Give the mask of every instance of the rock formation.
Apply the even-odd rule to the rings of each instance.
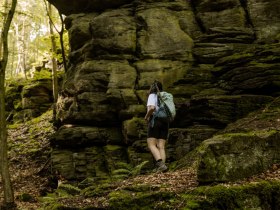
[[[6,108],[8,115],[7,120],[14,123],[19,122],[23,122],[39,116],[49,110],[53,103],[52,84],[51,73],[47,72],[48,76],[39,78],[32,78],[29,83],[25,81],[9,82],[6,88]]]
[[[48,0],[67,16],[65,23],[69,34],[71,50],[69,57],[69,65],[57,106],[57,119],[61,125],[51,142],[53,147],[52,160],[54,168],[67,179],[83,179],[90,175],[99,180],[106,178],[117,166],[116,162],[127,162],[136,165],[146,160],[150,160],[148,167],[152,167],[152,159],[146,147],[146,125],[143,119],[146,109],[147,90],[154,79],[162,81],[165,89],[173,94],[177,110],[177,116],[171,127],[167,150],[168,162],[180,159],[193,150],[204,140],[210,139],[203,148],[219,148],[224,152],[218,153],[212,149],[211,152],[216,156],[212,162],[206,155],[201,155],[200,174],[200,182],[223,181],[234,179],[222,171],[209,175],[208,170],[217,171],[223,160],[225,153],[232,154],[230,148],[219,147],[222,138],[238,144],[247,144],[242,138],[220,136],[211,138],[214,134],[221,131],[228,125],[269,104],[278,96],[280,88],[280,12],[280,6],[278,0],[176,0],[172,1],[168,0],[79,0]],[[250,169],[256,165],[248,164],[238,168],[246,176],[258,172]],[[264,169],[279,157],[267,157]],[[262,138],[251,138],[249,142],[261,142]],[[236,148],[246,150],[246,146]],[[270,135],[280,136],[277,132]],[[229,162],[224,164],[232,164],[237,161]],[[276,143],[278,138],[273,137]]]

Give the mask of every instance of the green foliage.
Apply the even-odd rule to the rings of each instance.
[[[38,209],[40,210],[55,210],[59,209],[63,207],[60,203],[59,205],[58,199],[56,194],[52,193],[53,194],[46,194],[48,195],[38,200],[41,202],[42,206],[43,207]]]
[[[280,183],[276,181],[272,182],[267,182],[265,181],[260,183],[254,184],[249,184],[234,186],[217,185],[215,186],[207,186],[199,187],[192,191],[181,196],[186,202],[184,209],[189,210],[195,210],[206,209],[204,210],[221,209],[233,210],[242,209],[272,209],[274,205],[277,210],[280,206]]]
[[[60,199],[72,198],[74,196],[80,194],[81,190],[78,188],[72,185],[68,184],[61,184],[55,191],[54,193],[49,193],[45,196],[40,198],[40,201],[42,205],[42,208],[39,210],[51,210],[62,209],[63,207],[63,205],[59,203]]]
[[[112,172],[112,176],[113,180],[120,180],[127,179],[130,175],[131,174],[130,170],[124,169],[117,169]]]
[[[42,69],[42,70],[38,72],[36,71],[34,74],[33,79],[35,80],[48,79],[52,79],[52,72],[46,69]]]
[[[34,67],[42,66],[43,61],[50,60],[53,55],[57,59],[59,63],[62,63],[62,57],[60,39],[58,34],[55,30],[55,41],[57,49],[56,52],[52,52],[49,31],[49,22],[48,17],[46,14],[46,9],[43,1],[40,2],[27,0],[28,1],[18,1],[17,10],[15,13],[13,22],[15,23],[11,25],[9,36],[9,56],[6,78],[25,78],[25,73],[28,79],[29,78],[30,71],[33,71]],[[61,29],[61,21],[56,10],[53,10],[52,22],[55,24],[59,32]],[[66,58],[69,53],[69,49],[68,34],[66,29],[63,34],[63,39]],[[2,19],[0,11],[0,20]],[[20,54],[23,56],[18,56]]]
[[[79,188],[84,189],[93,185],[97,182],[96,181],[93,177],[87,177],[87,178],[81,181],[78,185]]]
[[[46,154],[51,151],[46,150],[45,146],[49,144],[48,137],[52,135],[54,132],[53,126],[51,122],[52,116],[52,110],[50,110],[38,117],[24,123],[17,123],[8,125],[9,138],[8,145],[10,154],[16,156],[23,155],[36,156],[39,152],[42,155]],[[22,135],[24,132],[24,136]]]
[[[138,165],[134,167],[128,163],[120,162],[116,164],[118,169],[114,170],[112,173],[112,179],[115,180],[122,180],[131,177],[135,177],[140,174],[143,167],[145,165],[149,162],[148,161],[144,161]]]
[[[171,192],[161,191],[155,191],[151,189],[150,190],[142,192],[137,192],[128,190],[124,190],[114,191],[109,194],[109,204],[111,208],[116,210],[129,209],[133,210],[140,209],[144,210],[155,209],[177,209],[173,206],[169,204],[173,204],[178,202],[174,199],[172,199],[176,196]]]
[[[133,169],[131,172],[132,173],[132,177],[134,177],[140,174],[142,169],[149,161],[143,161],[143,162],[139,164],[135,167]]]
[[[79,188],[69,184],[61,184],[60,186],[59,184],[58,190],[62,190],[62,192],[66,192],[68,194],[72,195],[76,195],[80,194],[81,190]]]
[[[86,197],[88,197],[103,196],[109,193],[112,189],[112,185],[108,183],[104,183],[106,184],[94,185],[93,185],[84,189],[81,191],[81,195],[82,195]]]

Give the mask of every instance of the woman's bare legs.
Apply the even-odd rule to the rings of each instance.
[[[166,140],[162,139],[158,139],[157,143],[157,147],[159,151],[160,155],[161,158],[164,163],[165,163],[166,159],[165,146]]]
[[[147,139],[148,147],[150,150],[153,156],[156,161],[160,159],[165,163],[166,160],[165,145],[166,140],[163,139],[149,138]]]
[[[157,165],[156,172],[164,172],[168,170],[167,166],[165,164],[166,157],[165,150],[165,141],[164,139],[148,138],[147,140],[148,146],[153,156],[156,161],[156,167]]]
[[[159,148],[157,146],[158,140],[155,138],[148,138],[147,141],[148,147],[151,152],[153,156],[156,161],[160,159],[162,159],[161,156],[161,154]]]

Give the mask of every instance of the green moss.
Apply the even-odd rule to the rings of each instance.
[[[20,154],[25,155],[38,155],[38,151],[41,154],[49,152],[46,148],[41,148],[48,144],[48,137],[54,133],[53,124],[49,121],[52,117],[52,112],[51,110],[38,117],[24,123],[16,123],[8,126],[8,129],[12,134],[8,136],[9,139],[8,144],[10,153],[14,153],[18,155]],[[22,133],[26,134],[23,137]]]
[[[154,191],[152,190],[144,192],[139,192],[124,190],[120,190],[122,191],[116,191],[109,194],[109,206],[114,209],[118,210],[119,209],[130,209],[134,210],[139,209],[143,210],[147,209],[168,209],[167,206],[171,207],[171,203],[172,205],[176,201],[175,196],[173,193],[164,191]]]
[[[160,190],[160,187],[155,187],[145,184],[138,184],[136,185],[128,186],[124,189],[127,190],[128,190],[132,192],[147,192],[151,191]]]
[[[115,145],[106,145],[105,148],[105,150],[110,151],[117,151],[121,149],[122,149],[122,147]]]
[[[42,204],[42,208],[39,208],[39,210],[56,210],[63,209],[63,205],[59,203],[59,195],[55,193],[50,193],[45,196],[38,199],[41,203]]]
[[[254,54],[252,53],[237,53],[235,54],[221,58],[216,64],[217,66],[224,65],[233,65],[237,63],[247,62],[253,59],[254,58]],[[219,71],[224,69],[215,68],[217,69],[214,69],[214,71]]]
[[[30,202],[34,200],[34,198],[32,197],[33,196],[28,193],[23,193],[19,195],[18,198],[20,200],[24,202]]]
[[[175,96],[180,96],[191,97],[193,95],[198,94],[202,89],[203,91],[203,87],[199,85],[189,84],[190,85],[177,86],[172,89],[172,94]]]
[[[186,200],[186,204],[184,209],[197,210],[202,209],[206,210],[221,209],[233,210],[242,209],[278,209],[280,206],[280,182],[276,181],[272,182],[265,181],[257,184],[250,184],[235,186],[215,185],[217,186],[207,186],[199,187],[193,191],[186,194],[182,195],[182,198]]]
[[[208,88],[210,89],[205,89],[201,91],[196,95],[193,97],[198,97],[207,96],[216,95],[214,96],[219,95],[226,95],[227,92],[224,90],[217,88]]]
[[[274,129],[270,129],[272,130],[257,130],[245,132],[240,133],[234,132],[236,133],[230,133],[218,134],[211,139],[206,141],[208,142],[213,141],[213,142],[217,141],[221,141],[232,140],[232,138],[245,137],[252,137],[257,136],[261,138],[267,137],[275,134],[279,132],[278,131]],[[202,146],[199,148],[202,150],[204,150],[204,147]]]

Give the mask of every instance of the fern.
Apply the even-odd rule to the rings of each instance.
[[[117,162],[116,164],[117,168],[126,169],[131,171],[133,168],[130,164],[123,162]]]
[[[49,210],[54,209],[59,205],[58,202],[57,194],[55,193],[48,193],[47,196],[39,198],[39,200],[42,204],[42,208],[39,208],[39,210]]]
[[[112,175],[119,175],[124,174],[122,175],[129,174],[131,173],[131,171],[127,169],[121,168],[122,169],[117,169],[112,172]]]
[[[134,177],[140,174],[142,169],[144,165],[148,163],[148,161],[144,161],[138,165],[134,167],[133,167],[129,164],[128,163],[120,162],[116,164],[119,168],[113,171],[112,174],[112,178],[115,179],[119,180],[121,179],[125,179],[130,177]]]
[[[45,196],[39,199],[41,202],[43,206],[42,210],[62,209],[62,205],[59,203],[59,199],[64,198],[69,198],[74,196],[80,194],[81,190],[78,188],[72,185],[68,184],[60,184],[58,188],[56,189],[54,193],[49,193]],[[39,210],[41,210],[40,208]]]
[[[59,186],[57,190],[61,190],[66,192],[66,194],[75,195],[79,194],[81,190],[78,188],[72,185],[68,184],[63,184],[59,185]]]
[[[123,180],[129,178],[129,175],[125,174],[116,174],[118,175],[114,175],[113,178],[115,180]]]
[[[134,177],[140,174],[142,169],[144,165],[145,165],[150,161],[143,161],[143,162],[139,164],[134,168],[133,168],[132,172],[132,176]]]

